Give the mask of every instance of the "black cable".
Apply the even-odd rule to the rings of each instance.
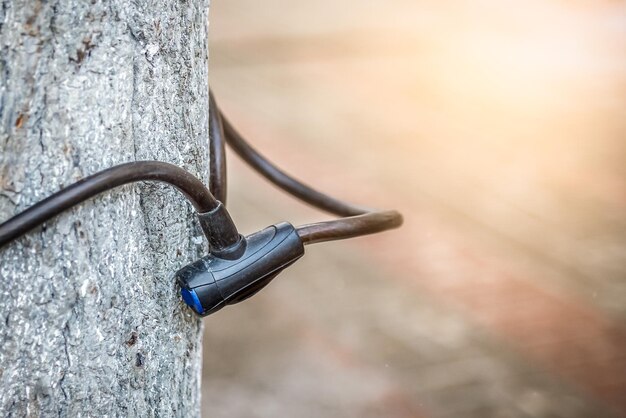
[[[186,196],[199,214],[219,212],[222,206],[199,179],[183,169],[171,164],[155,161],[138,161],[123,164],[110,168],[85,178],[39,202],[0,225],[0,248],[20,236],[51,219],[62,212],[100,193],[125,184],[140,181],[155,181],[167,183],[174,186]],[[223,225],[221,230],[226,237],[222,242],[232,243],[238,240],[239,236],[234,225],[231,220],[231,225]]]
[[[370,210],[347,203],[318,191],[291,176],[272,163],[249,144],[224,115],[213,98],[212,105],[210,109],[211,120],[221,119],[226,141],[241,158],[260,174],[274,184],[288,193],[313,206],[331,213],[346,217],[342,219],[303,225],[296,228],[298,234],[305,245],[327,241],[345,239],[380,232],[390,229],[399,227],[403,221],[402,215],[396,211],[378,211]]]
[[[236,247],[242,240],[228,213],[220,202],[226,200],[226,163],[224,145],[225,140],[245,162],[271,182],[296,197],[316,207],[345,218],[336,220],[305,225],[295,228],[304,244],[308,244],[354,237],[379,232],[400,226],[403,218],[397,211],[373,211],[344,202],[318,191],[287,174],[269,161],[249,144],[220,111],[212,94],[210,92],[210,122],[209,141],[210,163],[210,190],[198,179],[183,169],[167,163],[154,161],[144,161],[132,162],[113,167],[90,176],[60,191],[31,207],[0,225],[0,248],[39,225],[44,223],[64,211],[98,194],[118,186],[139,181],[157,181],[171,184],[181,191],[194,206],[199,215],[200,223],[215,254]]]
[[[381,232],[401,226],[403,222],[402,214],[394,210],[385,211],[371,212],[360,215],[343,218],[329,221],[307,224],[296,227],[297,232],[302,241],[305,245],[329,241],[351,238]]]
[[[226,205],[227,183],[226,160],[224,137],[224,132],[221,118],[219,116],[218,112],[214,111],[217,107],[213,93],[209,90],[209,162],[210,166],[209,181],[209,189],[215,198]]]
[[[219,108],[217,108],[223,125],[226,142],[242,159],[256,171],[272,183],[288,193],[313,206],[334,214],[341,216],[350,216],[359,215],[368,212],[368,210],[342,201],[320,192],[294,178],[276,166],[252,147],[234,127]]]

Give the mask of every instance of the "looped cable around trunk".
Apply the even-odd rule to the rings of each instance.
[[[379,232],[400,226],[403,218],[397,211],[375,211],[347,203],[320,192],[289,175],[269,161],[249,144],[220,111],[211,92],[209,116],[211,122],[209,131],[210,179],[209,189],[197,178],[182,168],[164,162],[152,161],[139,161],[122,164],[102,171],[83,179],[39,202],[0,225],[0,248],[39,225],[44,223],[64,211],[103,192],[125,184],[141,181],[156,181],[172,185],[182,192],[192,204],[200,216],[202,225],[213,251],[224,250],[240,242],[240,235],[222,203],[226,198],[226,163],[224,142],[228,143],[239,156],[254,169],[271,182],[288,193],[311,205],[345,218],[296,227],[296,231],[304,244],[343,239]]]

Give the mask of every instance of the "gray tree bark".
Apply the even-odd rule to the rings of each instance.
[[[205,246],[194,221],[192,208],[177,192],[168,186],[143,184],[122,187],[76,207],[0,251],[0,416],[199,416],[202,324],[181,302],[172,276],[177,269],[201,255]],[[126,161],[154,159],[180,165],[207,182],[208,162],[207,0],[137,0],[129,3],[123,0],[0,0],[0,221],[5,220],[34,203],[89,174]]]

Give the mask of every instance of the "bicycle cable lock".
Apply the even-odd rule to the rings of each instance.
[[[0,249],[4,246],[66,210],[98,194],[125,184],[141,181],[155,181],[169,184],[180,190],[195,208],[199,223],[209,243],[208,255],[182,268],[174,275],[180,287],[182,299],[198,315],[205,316],[217,311],[225,306],[243,301],[258,292],[283,270],[304,255],[304,245],[361,236],[399,227],[402,223],[402,216],[396,211],[374,211],[349,204],[320,192],[294,178],[277,167],[253,148],[233,126],[218,108],[213,94],[209,92],[209,133],[210,175],[208,188],[197,178],[180,167],[157,161],[137,161],[118,165],[82,179],[28,208],[0,225]],[[288,193],[313,206],[343,218],[295,227],[287,222],[278,223],[244,237],[238,231],[226,208],[226,175],[225,142],[229,145],[244,161],[265,178]]]

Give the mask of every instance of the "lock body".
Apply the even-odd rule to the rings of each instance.
[[[181,294],[185,303],[191,307],[198,315],[205,316],[215,312],[226,306],[240,302],[252,296],[264,287],[279,273],[298,259],[304,254],[304,246],[294,227],[290,223],[283,222],[269,227],[245,237],[240,245],[245,245],[243,251],[239,250],[236,258],[227,259],[214,254],[210,254],[183,268],[176,273],[176,279],[181,288]]]

